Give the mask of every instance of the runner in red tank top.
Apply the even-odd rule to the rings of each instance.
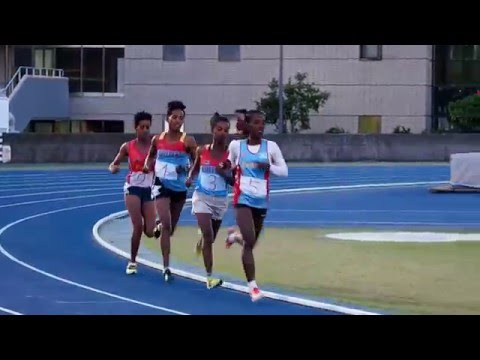
[[[198,225],[201,231],[202,237],[197,243],[196,251],[198,255],[202,252],[207,278],[207,288],[211,289],[221,285],[224,282],[220,279],[212,277],[213,259],[213,254],[212,247],[222,222],[225,213],[228,207],[228,189],[227,185],[233,186],[233,178],[231,178],[231,172],[220,169],[219,165],[227,160],[228,156],[227,145],[227,140],[230,124],[227,118],[215,113],[210,122],[213,138],[213,143],[205,146],[199,147],[197,151],[195,162],[190,171],[189,176],[186,182],[187,186],[191,186],[194,177],[198,175],[197,183],[192,198],[192,212],[197,218]]]
[[[152,115],[145,112],[138,112],[134,118],[136,134],[136,138],[123,144],[115,158],[108,168],[114,174],[119,173],[121,161],[128,158],[129,164],[129,168],[124,186],[125,200],[126,207],[129,213],[133,227],[131,242],[131,257],[126,269],[126,274],[135,274],[137,270],[136,258],[138,253],[142,234],[142,229],[147,237],[153,237],[156,213],[152,195],[152,186],[154,177],[153,166],[146,172],[144,172],[144,163],[147,156],[150,143],[150,135],[149,131],[152,121]]]

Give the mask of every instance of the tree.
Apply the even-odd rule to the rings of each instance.
[[[480,127],[480,94],[477,93],[449,103],[448,108],[450,115],[450,124],[464,132],[479,131]]]
[[[314,111],[318,113],[320,107],[323,107],[330,95],[328,92],[319,90],[313,83],[306,83],[307,74],[298,72],[294,77],[295,82],[293,83],[290,77],[284,87],[284,117],[286,121],[289,121],[291,133],[300,131],[310,129],[310,120],[309,116],[310,112]],[[256,101],[257,110],[263,111],[266,115],[266,122],[275,125],[278,131],[283,132],[278,123],[279,113],[279,84],[277,79],[273,78],[268,85],[269,89],[259,101]]]

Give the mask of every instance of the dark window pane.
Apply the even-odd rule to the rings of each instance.
[[[69,78],[69,86],[70,92],[80,92],[81,62],[81,48],[57,48],[55,52],[56,62],[56,67],[64,70],[64,76]]]
[[[185,61],[185,45],[163,45],[163,60],[166,61]]]
[[[221,61],[240,61],[241,59],[240,49],[240,45],[219,45],[218,48],[218,60]]]
[[[16,69],[21,66],[25,66],[29,67],[33,65],[32,52],[32,48],[30,47],[15,47],[14,54],[15,62],[14,60],[15,68]]]
[[[83,79],[82,84],[83,87],[82,92],[94,92],[103,93],[103,48],[83,48],[83,71],[82,75]]]
[[[361,59],[380,60],[382,57],[382,46],[380,45],[360,45],[360,57]]]
[[[124,121],[108,120],[110,121],[104,121],[104,127],[103,131],[109,133],[123,133],[125,129],[124,128]]]
[[[105,82],[104,91],[108,93],[113,93],[118,92],[118,85],[119,63],[118,59],[124,58],[124,48],[105,48]]]

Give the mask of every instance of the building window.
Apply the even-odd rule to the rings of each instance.
[[[443,85],[470,86],[478,87],[480,83],[480,45],[437,45],[436,48],[435,62],[436,70],[436,84]]]
[[[449,55],[448,60],[459,61],[480,61],[480,45],[451,45],[449,49]]]
[[[103,48],[83,48],[82,61],[82,73],[81,82],[82,86],[81,91],[88,93],[103,93],[103,82],[104,78],[103,63]]]
[[[377,115],[362,115],[358,117],[358,133],[363,134],[377,134],[381,133],[382,117]]]
[[[218,60],[221,61],[240,61],[241,59],[240,49],[240,45],[219,45],[218,48]]]
[[[64,74],[69,80],[69,89],[70,93],[118,93],[118,77],[120,69],[124,56],[124,46],[116,45],[90,45],[86,46],[78,45],[63,45],[61,46],[38,47],[40,46],[19,47],[15,49],[15,67],[21,66],[50,67],[64,70]]]
[[[184,61],[186,60],[185,51],[185,45],[163,45],[163,60],[166,61]]]
[[[56,60],[55,67],[64,70],[64,76],[69,79],[69,89],[70,93],[78,93],[82,91],[81,85],[82,69],[82,48],[57,48],[55,56]]]
[[[382,58],[382,45],[360,45],[360,59],[369,60],[381,60]]]

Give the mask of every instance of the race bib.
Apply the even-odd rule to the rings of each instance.
[[[200,181],[201,187],[209,191],[225,191],[226,189],[226,181],[220,175],[216,174],[202,174],[200,177]]]
[[[241,176],[240,179],[240,189],[243,194],[256,198],[267,198],[267,180],[261,179],[251,177]]]
[[[177,165],[165,162],[159,161],[158,161],[155,166],[155,170],[156,176],[160,179],[172,180],[176,180],[178,179],[178,175],[176,169]]]
[[[142,172],[135,172],[130,175],[130,177],[129,182],[130,186],[145,187],[151,187],[153,183],[153,173],[150,173],[146,174]]]

